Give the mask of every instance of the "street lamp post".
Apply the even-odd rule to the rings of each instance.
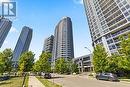
[[[91,50],[87,47],[83,47],[86,49],[91,53],[89,54],[92,54]]]

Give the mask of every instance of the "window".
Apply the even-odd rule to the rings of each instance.
[[[115,1],[118,3],[121,1],[119,0]]]
[[[111,37],[111,35],[109,34],[105,36],[106,38],[107,39]]]
[[[113,45],[109,46],[109,48],[110,50],[115,49],[116,49],[116,46],[114,45]]]
[[[129,20],[127,21],[130,21],[130,17],[126,18]]]
[[[111,39],[106,42],[109,44],[113,43],[113,40]]]
[[[109,50],[112,50],[112,48],[113,47],[109,46]]]
[[[125,12],[124,15],[127,16],[130,14],[127,12]]]
[[[124,5],[121,3],[120,2],[119,7],[122,7]]]
[[[121,10],[124,12],[126,10],[124,6]]]
[[[128,12],[130,13],[130,9]]]
[[[112,45],[112,49],[115,49],[116,48],[115,45]]]
[[[123,3],[124,5],[128,3],[124,0]]]
[[[130,8],[130,5],[128,5],[124,6],[128,9]]]

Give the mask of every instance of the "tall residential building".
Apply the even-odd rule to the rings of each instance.
[[[27,51],[28,51],[31,41],[32,37],[32,32],[34,31],[30,28],[26,26],[25,25],[22,29],[21,33],[18,40],[15,48],[13,53],[13,57],[12,62],[13,60],[14,64],[18,64],[17,63],[21,54]]]
[[[94,47],[97,44],[103,44],[106,50],[109,54],[114,53],[118,53],[118,49],[120,48],[119,43],[119,36],[121,35],[130,33],[130,0],[84,0],[84,4],[87,17],[89,26],[92,39],[93,45]]]
[[[43,52],[45,52],[54,53],[52,52],[53,50],[53,44],[54,36],[52,34],[51,36],[45,39],[44,42]],[[49,58],[49,61],[52,62],[52,58],[53,57]]]
[[[6,38],[8,33],[9,33],[10,29],[11,29],[12,23],[9,19],[4,18],[0,18],[0,49],[1,47],[4,42],[5,38]]]
[[[67,17],[63,17],[63,18],[58,24],[55,29],[54,41],[53,52],[53,61],[54,61],[59,58],[61,58],[61,57],[66,59],[70,59],[74,58],[74,54],[73,43],[73,36],[72,25],[71,18]]]
[[[53,48],[53,44],[54,36],[52,34],[51,36],[45,39],[44,42],[43,52],[47,52],[52,53]]]

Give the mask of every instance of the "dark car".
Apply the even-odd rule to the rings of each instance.
[[[50,79],[51,78],[51,74],[49,73],[45,73],[44,76],[45,79]]]
[[[117,75],[112,73],[100,73],[96,75],[96,79],[98,80],[102,80],[115,81],[119,81]]]
[[[8,76],[0,76],[0,81],[8,80],[10,77]]]

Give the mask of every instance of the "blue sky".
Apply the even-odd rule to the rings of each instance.
[[[52,34],[54,34],[54,31],[55,27],[60,20],[61,20],[63,16],[66,16],[71,17],[73,25],[73,29],[74,45],[75,57],[81,56],[84,55],[91,53],[86,49],[83,47],[87,47],[92,50],[90,34],[86,17],[82,1],[80,0],[15,0],[17,3],[17,16],[14,20],[13,18],[13,24],[12,28],[7,37],[1,49],[2,50],[6,48],[10,48],[14,49],[15,46],[21,31],[23,26],[25,26],[25,25],[30,27],[33,28],[33,36],[32,41],[30,46],[30,50],[34,52],[36,54],[35,58],[39,58],[37,57],[41,54],[42,48],[43,50],[44,39]]]

